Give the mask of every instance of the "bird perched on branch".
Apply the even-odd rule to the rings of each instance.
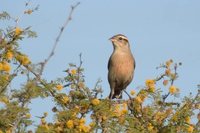
[[[112,54],[110,57],[108,64],[108,79],[110,86],[111,91],[109,97],[109,99],[119,98],[120,100],[122,97],[122,91],[126,89],[126,88],[131,82],[133,78],[135,67],[135,60],[131,52],[131,51],[128,39],[127,37],[121,34],[119,34],[114,36],[109,39],[112,43],[114,49]]]

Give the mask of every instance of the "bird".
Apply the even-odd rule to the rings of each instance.
[[[108,64],[108,80],[110,87],[110,92],[109,99],[114,99],[114,98],[118,99],[122,99],[122,91],[125,90],[128,85],[132,82],[136,65],[134,57],[131,51],[130,46],[128,39],[125,35],[121,34],[116,34],[118,35],[115,35],[109,39],[112,42],[113,46],[113,51],[109,59]]]

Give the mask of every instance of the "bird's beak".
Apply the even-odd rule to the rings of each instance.
[[[111,37],[109,40],[112,42],[114,41],[114,38]]]

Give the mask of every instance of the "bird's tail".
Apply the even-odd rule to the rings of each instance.
[[[118,99],[122,99],[122,91],[116,90],[118,91],[114,91],[113,97],[111,93],[110,91],[109,99],[114,99],[114,98]]]

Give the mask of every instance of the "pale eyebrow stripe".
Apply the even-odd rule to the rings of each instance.
[[[122,36],[118,36],[120,37],[124,40],[128,41],[127,37]]]

